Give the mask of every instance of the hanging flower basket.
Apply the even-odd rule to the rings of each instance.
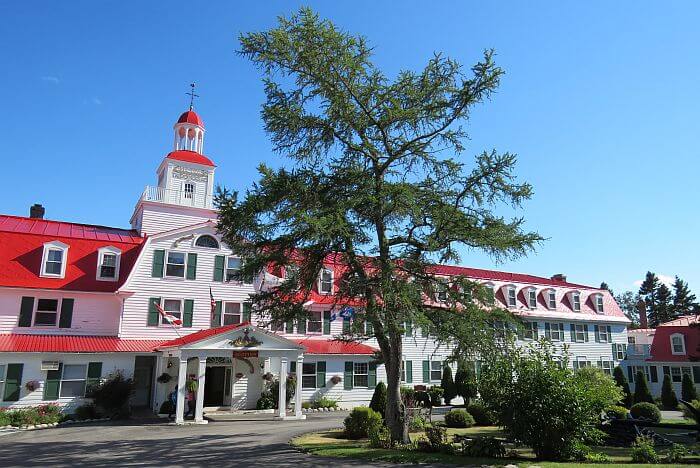
[[[262,379],[268,382],[269,382],[273,381],[274,377],[274,376],[272,373],[268,372],[264,374],[263,373]]]
[[[241,372],[239,372],[235,374],[235,376],[238,380],[239,379],[243,378],[244,374]]]
[[[331,377],[330,381],[335,385],[340,384],[338,383],[342,382],[342,378],[340,376],[336,375],[332,377]]]
[[[25,388],[29,391],[31,392],[36,390],[39,388],[40,384],[37,380],[31,380],[25,383]]]
[[[164,384],[169,382],[172,380],[172,376],[171,375],[167,373],[162,373],[157,379],[157,380],[159,383]]]

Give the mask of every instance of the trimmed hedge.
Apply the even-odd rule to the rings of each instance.
[[[354,408],[344,421],[345,435],[348,439],[359,439],[368,437],[369,433],[376,430],[383,425],[383,420],[381,414],[368,407],[359,406]]]
[[[642,403],[638,403],[632,406],[630,410],[631,415],[636,419],[640,419],[642,418],[654,422],[659,422],[661,419],[661,415],[660,411],[657,406],[651,403],[643,402]]]
[[[466,409],[470,415],[474,418],[476,425],[481,426],[490,426],[496,424],[496,419],[494,414],[486,408],[482,401],[475,401],[467,406]]]
[[[445,414],[445,423],[447,427],[454,428],[467,428],[473,426],[475,423],[475,421],[471,414],[465,410],[461,409],[454,409]]]

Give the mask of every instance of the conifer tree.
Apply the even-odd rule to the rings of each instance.
[[[386,405],[386,401],[387,391],[386,386],[384,382],[380,381],[377,384],[370,402],[369,407],[373,410],[379,413],[384,417]]]
[[[657,293],[660,283],[657,276],[652,272],[648,271],[645,278],[640,287],[639,294],[646,304],[647,310],[647,316],[650,326],[657,326],[653,324],[653,317],[656,317],[657,311]]]
[[[670,289],[665,284],[661,284],[657,290],[656,297],[656,301],[657,301],[655,314],[650,317],[650,324],[654,327],[667,322],[673,320],[674,316],[674,311],[672,303],[672,295]]]
[[[455,383],[452,376],[452,371],[449,365],[446,362],[443,367],[441,382],[441,386],[443,390],[443,397],[446,405],[450,405],[451,400],[457,396],[456,392]]]
[[[455,382],[456,394],[463,398],[465,406],[469,404],[471,399],[476,397],[478,393],[478,386],[474,369],[474,364],[471,362],[465,362],[464,360],[460,360],[458,364],[458,368],[455,375]]]
[[[654,402],[653,398],[649,389],[645,375],[642,371],[637,371],[635,375],[635,380],[634,403],[648,402],[653,404]]]
[[[623,400],[619,403],[623,406],[630,408],[634,402],[633,395],[631,394],[630,387],[622,367],[618,365],[614,368],[613,375],[614,379],[617,385],[622,388],[623,392]]]
[[[692,313],[697,305],[696,301],[696,297],[690,290],[687,283],[677,276],[675,276],[675,280],[672,286],[673,288],[673,316],[676,318],[684,315],[688,315]]]
[[[602,282],[600,285],[600,289],[606,290],[609,291],[612,296],[614,296],[614,292],[613,291],[606,282]]]
[[[671,378],[669,374],[664,374],[661,395],[661,401],[664,409],[669,410],[673,410],[677,409],[678,405],[678,400],[672,385]]]
[[[698,399],[697,391],[695,385],[692,380],[690,374],[684,373],[682,379],[681,396],[682,400],[687,402],[691,402]]]

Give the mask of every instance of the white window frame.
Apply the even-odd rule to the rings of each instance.
[[[186,276],[187,264],[187,252],[179,250],[166,250],[165,254],[164,269],[164,277],[174,279],[180,279],[184,280]],[[171,265],[178,266],[181,264],[173,263],[169,263],[169,257],[171,253],[174,254],[183,254],[182,275],[172,275],[168,274],[168,266]]]
[[[578,291],[574,291],[570,293],[570,297],[572,310],[575,312],[581,312],[581,293]]]
[[[435,294],[435,298],[436,302],[444,303],[447,302],[448,296],[449,283],[445,279],[441,280],[438,280],[437,290]]]
[[[161,306],[165,312],[183,321],[184,309],[184,299],[176,298],[163,298],[161,301]],[[172,311],[167,310],[165,305],[166,301],[178,301],[180,304],[179,311],[179,315],[174,315]],[[159,320],[160,326],[172,326],[175,324],[171,324],[159,313]]]
[[[443,362],[441,361],[432,361],[431,359],[430,364],[430,381],[433,382],[441,381],[442,379]],[[438,374],[438,378],[434,378],[433,374],[435,372],[439,373]],[[434,365],[434,364],[437,364],[437,370]]]
[[[115,247],[111,246],[107,246],[99,249],[98,252],[98,258],[96,275],[96,279],[102,281],[118,281],[119,279],[120,270],[121,250]],[[115,255],[115,273],[114,277],[104,276],[102,274],[102,268],[104,260],[105,255]]]
[[[586,326],[585,324],[581,324],[575,323],[574,326],[574,335],[572,341],[572,342],[579,343],[583,343],[587,340],[585,339],[586,335]],[[581,337],[581,339],[579,339],[579,338],[579,333]],[[579,328],[580,326],[580,330],[579,332]]]
[[[6,378],[7,364],[0,364],[0,400],[1,402],[4,396],[4,391]]]
[[[551,289],[547,291],[547,305],[548,309],[553,310],[557,309],[556,308],[556,291],[553,289]]]
[[[332,269],[328,268],[324,268],[319,272],[318,281],[318,290],[320,294],[329,295],[333,294],[334,277],[334,273]],[[324,273],[330,273],[330,279],[324,281]],[[324,291],[324,284],[329,285],[331,289],[328,291]]]
[[[598,325],[598,336],[599,342],[604,343],[612,343],[612,327],[608,325]]]
[[[354,388],[358,387],[362,388],[363,387],[368,387],[369,377],[369,362],[353,362],[353,386]],[[366,379],[364,383],[358,383],[357,378],[359,377],[363,377]],[[358,372],[358,367],[359,365],[361,370],[363,365],[365,372]]]
[[[515,286],[513,285],[509,285],[505,287],[506,291],[506,304],[508,308],[513,308],[517,307],[517,290]],[[512,293],[512,297],[511,296]],[[512,298],[512,302],[511,301]]]
[[[651,374],[650,367],[648,366],[631,366],[633,371],[633,375],[636,379],[636,376],[637,372],[641,371],[644,375],[647,382],[647,383],[651,383]]]
[[[87,363],[69,364],[64,363],[61,370],[61,378],[59,386],[59,398],[76,398],[85,397],[87,389],[87,377],[88,369],[89,365]],[[62,396],[63,390],[64,382],[80,382],[84,382],[83,393],[79,396]],[[85,368],[85,371],[83,379],[64,379],[65,371],[67,366],[81,366]]]
[[[400,380],[402,383],[406,383],[406,360],[404,355],[402,358],[401,372],[400,375]]]
[[[221,325],[239,324],[243,322],[243,305],[241,302],[233,301],[225,301],[222,305],[222,314],[221,321],[222,319]],[[227,313],[226,310],[228,305],[238,305],[238,313]],[[237,314],[239,318],[239,322],[234,322],[226,323],[226,316],[236,316]]]
[[[564,323],[558,322],[550,322],[550,341],[564,341],[565,339]]]
[[[528,340],[535,340],[539,338],[538,322],[524,322],[523,339]],[[550,335],[551,333],[551,327],[550,329]]]
[[[206,249],[213,251],[214,250],[219,250],[221,245],[218,239],[214,236],[210,234],[200,234],[195,240],[193,244],[194,247]],[[217,245],[216,247],[212,247],[199,245],[197,244],[201,238],[213,238]]]
[[[303,390],[310,389],[316,389],[317,363],[315,362],[303,362],[301,371],[302,387]],[[305,385],[304,380],[305,377],[310,380],[311,376],[313,376],[313,385],[311,386]],[[314,371],[313,374],[305,372],[303,368],[307,366],[313,366]]]
[[[536,288],[532,287],[531,287],[527,289],[527,299],[528,307],[531,309],[536,309],[537,307],[537,292]]]
[[[52,241],[50,242],[44,243],[40,272],[40,277],[55,278],[64,278],[65,276],[68,254],[69,246],[63,242],[57,241]],[[60,273],[51,273],[47,271],[47,267],[49,254],[50,251],[61,251],[61,260]]]
[[[496,295],[495,287],[494,283],[489,282],[484,284],[484,285],[490,292],[491,293],[490,298],[487,299],[487,303],[492,304],[494,304],[495,300],[495,293]]]
[[[683,373],[681,367],[677,366],[671,366],[670,369],[670,373],[671,381],[674,383],[682,383],[682,377]],[[675,374],[677,373],[677,376]],[[673,372],[676,371],[675,373]]]
[[[672,355],[685,355],[686,353],[685,336],[681,333],[675,333],[670,336],[670,340],[671,348]],[[678,351],[676,349],[676,345],[674,342],[675,337],[680,339],[680,345],[682,349]]]
[[[188,181],[183,181],[183,197],[186,199],[193,200],[195,196],[196,189],[196,185],[194,182]],[[191,187],[191,190],[188,190],[188,186]]]
[[[621,361],[625,359],[626,349],[626,345],[622,343],[614,343],[615,349],[615,354],[613,357],[614,360]]]
[[[32,327],[41,328],[57,328],[59,324],[60,318],[60,312],[62,304],[62,298],[38,297],[34,302],[33,308],[32,319]],[[39,303],[42,300],[56,301],[55,321],[53,325],[43,324],[36,324],[36,317],[37,313],[50,313],[50,311],[38,311]]]
[[[322,334],[323,330],[323,311],[308,311],[309,317],[306,324],[306,334]],[[312,330],[312,323],[316,324],[317,330]],[[311,317],[315,318],[312,321]]]
[[[587,356],[577,356],[576,359],[577,369],[581,369],[587,367],[593,367],[592,362],[588,360]]]
[[[601,356],[601,370],[606,374],[612,376],[614,366],[614,362],[605,356]]]
[[[601,314],[605,313],[604,312],[604,303],[603,294],[596,294],[594,302],[596,310],[596,313]]]

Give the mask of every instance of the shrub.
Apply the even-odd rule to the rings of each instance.
[[[586,454],[584,461],[591,463],[597,463],[604,464],[611,463],[611,457],[604,453],[593,452]]]
[[[388,428],[382,424],[380,425],[373,425],[369,427],[368,432],[369,443],[370,447],[377,448],[390,448],[392,444],[391,438],[391,434]]]
[[[411,408],[416,407],[417,403],[417,396],[418,392],[412,388],[408,387],[400,387],[400,393],[402,401],[407,408]]]
[[[621,405],[627,408],[630,408],[634,402],[633,397],[630,390],[629,384],[625,375],[624,371],[621,366],[617,365],[613,372],[613,376],[616,383],[623,391],[623,396],[619,403]]]
[[[442,400],[444,393],[444,389],[438,386],[432,386],[427,392],[430,398],[430,402],[432,406],[441,406]]]
[[[464,440],[462,443],[462,451],[465,456],[472,457],[502,458],[506,456],[506,450],[503,442],[492,437],[476,437],[476,438]]]
[[[696,390],[695,385],[692,380],[690,374],[684,373],[682,379],[681,396],[682,400],[689,402],[699,399]]]
[[[645,375],[642,371],[637,371],[635,378],[635,383],[634,402],[639,403],[643,402],[654,403],[654,400],[650,392]]]
[[[425,430],[425,428],[429,425],[425,418],[420,415],[416,415],[411,418],[411,419],[409,423],[409,429],[412,430]]]
[[[682,410],[685,418],[690,420],[694,420],[695,418],[693,414],[686,406],[687,405],[681,405]],[[688,403],[697,410],[700,411],[700,400],[694,400]],[[700,421],[696,421],[699,423],[700,425]]]
[[[653,422],[659,422],[661,418],[661,413],[657,406],[651,403],[644,402],[642,403],[635,403],[630,410],[632,417],[636,419],[644,419]]]
[[[629,412],[626,407],[620,406],[615,406],[617,405],[609,407],[605,410],[608,417],[612,419],[619,419],[623,420],[626,419]]]
[[[129,401],[133,392],[133,381],[124,377],[120,371],[116,371],[91,389],[88,396],[93,398],[94,404],[108,416],[121,418],[129,416]]]
[[[287,377],[285,397],[286,405],[288,406],[291,400],[294,395],[296,386],[296,378],[294,375],[290,375]],[[275,379],[269,386],[268,390],[272,398],[273,402],[273,408],[277,409],[278,405],[279,385],[279,380]]]
[[[267,410],[276,408],[277,404],[277,399],[273,395],[271,391],[267,390],[262,392],[261,395],[256,404],[256,410]]]
[[[484,405],[496,415],[499,422],[511,438],[532,448],[538,458],[545,460],[561,460],[571,458],[576,445],[590,440],[596,435],[601,413],[608,407],[617,403],[622,398],[622,392],[611,378],[601,373],[575,373],[555,358],[557,353],[552,344],[543,340],[525,348],[513,348],[503,355],[494,355],[483,368],[479,383]],[[564,364],[569,360],[565,354]]]
[[[444,420],[447,427],[454,428],[465,428],[473,426],[475,422],[473,417],[466,410],[460,409],[454,409],[445,414]]]
[[[64,417],[59,406],[55,404],[45,404],[37,407],[37,410],[39,418],[39,423],[44,424],[55,423],[60,421]]]
[[[447,363],[445,363],[442,370],[441,387],[443,389],[444,401],[446,405],[450,405],[452,400],[457,396],[455,384],[453,380],[452,373],[451,369]]]
[[[369,406],[373,410],[381,414],[382,418],[385,418],[385,413],[387,397],[387,388],[384,382],[380,382],[376,386],[371,400]]]
[[[474,419],[476,425],[481,426],[490,426],[495,424],[495,415],[485,406],[483,402],[479,401],[475,401],[467,406],[466,408],[469,413]]]
[[[426,452],[438,452],[445,451],[448,444],[447,437],[447,431],[445,427],[430,425],[432,426],[427,426],[425,430],[426,440],[419,440],[419,449]]]
[[[476,376],[474,370],[474,362],[459,361],[454,381],[455,383],[455,390],[457,395],[463,398],[465,405],[467,405],[471,399],[477,397],[478,390]]]
[[[8,411],[4,409],[0,409],[0,427],[11,425],[11,419],[9,415],[9,411]]]
[[[631,458],[633,463],[650,463],[654,464],[659,462],[659,458],[655,451],[652,440],[644,436],[638,436],[636,439],[631,448]]]
[[[56,423],[60,421],[63,417],[60,408],[54,404],[47,404],[38,406],[21,408],[9,410],[4,409],[0,411],[0,426],[5,426],[9,425],[17,427],[30,425]]]
[[[681,463],[684,457],[690,453],[686,447],[680,444],[673,444],[666,454],[664,458],[664,462],[671,464],[677,464]]]
[[[432,408],[433,404],[430,396],[427,391],[417,391],[414,396],[416,405],[425,408]]]
[[[349,415],[344,419],[345,436],[349,439],[358,439],[368,437],[369,431],[374,430],[373,427],[383,425],[383,420],[380,414],[368,407],[359,406],[353,409]]]
[[[678,405],[678,400],[674,391],[671,381],[670,375],[666,374],[665,373],[663,381],[661,394],[661,398],[663,409],[669,410],[673,410],[677,409]]]
[[[77,420],[95,419],[99,417],[97,408],[95,404],[87,403],[82,405],[75,408],[74,415]]]
[[[337,401],[327,397],[323,396],[309,404],[313,408],[337,408]],[[303,408],[303,403],[302,406]]]

